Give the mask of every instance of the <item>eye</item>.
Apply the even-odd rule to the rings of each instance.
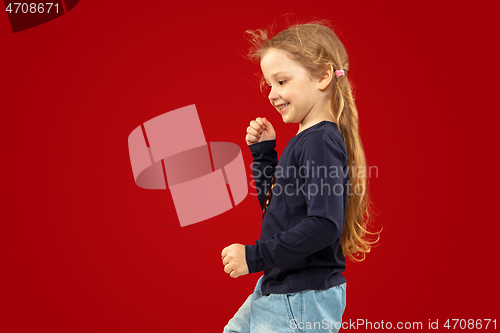
[[[284,80],[280,80],[279,82],[278,80],[278,85],[281,86],[282,86],[288,81]],[[272,85],[266,83],[266,85],[268,89],[272,89]]]

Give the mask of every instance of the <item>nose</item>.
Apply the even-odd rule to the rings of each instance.
[[[274,89],[274,88],[271,87],[271,90],[268,97],[272,105],[273,104],[274,106],[274,102],[279,98],[279,96]]]

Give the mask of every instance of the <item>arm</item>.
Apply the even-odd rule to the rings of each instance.
[[[310,169],[308,177],[304,177],[304,191],[300,192],[306,202],[307,210],[307,217],[289,230],[276,234],[271,239],[264,241],[259,240],[253,245],[245,245],[245,251],[246,259],[250,273],[261,271],[265,268],[277,267],[293,263],[320,250],[336,241],[342,234],[344,219],[344,191],[348,190],[344,187],[343,166],[347,165],[347,158],[340,144],[321,132],[313,132],[305,137],[300,148],[299,164],[304,167],[309,160],[309,166],[315,168],[315,174],[312,178]],[[321,169],[320,176],[317,175],[318,166],[326,166],[327,172]],[[332,169],[337,171],[335,175],[331,174]]]
[[[262,210],[263,209],[267,191],[269,188],[272,178],[274,174],[278,159],[276,149],[275,151],[276,143],[276,139],[272,140],[268,140],[253,144],[249,146],[253,157],[252,170],[259,202]]]
[[[277,154],[275,150],[276,142],[276,134],[271,123],[265,118],[258,117],[250,122],[250,126],[247,127],[246,141],[250,148],[254,160],[252,168],[258,196],[261,207],[263,209],[267,190],[266,185],[268,188],[277,163]],[[222,254],[221,253],[224,266],[224,271],[234,278],[249,273],[248,267],[246,263],[245,246],[241,244],[233,244],[223,249]]]

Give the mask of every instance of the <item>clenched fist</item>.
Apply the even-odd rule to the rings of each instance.
[[[241,244],[233,244],[225,248],[224,248],[221,255],[224,266],[224,271],[229,274],[233,279],[246,274],[249,274],[249,270],[247,265],[245,253],[245,246]]]
[[[260,142],[268,140],[272,140],[276,139],[276,133],[273,128],[272,124],[265,118],[258,117],[250,122],[250,126],[247,127],[247,132],[246,139],[247,145],[249,145]]]

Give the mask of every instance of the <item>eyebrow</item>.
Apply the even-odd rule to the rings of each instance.
[[[287,72],[277,72],[273,74],[272,73],[271,78],[274,78],[280,75],[281,74],[287,74]],[[266,81],[268,80],[264,77],[264,78]]]

